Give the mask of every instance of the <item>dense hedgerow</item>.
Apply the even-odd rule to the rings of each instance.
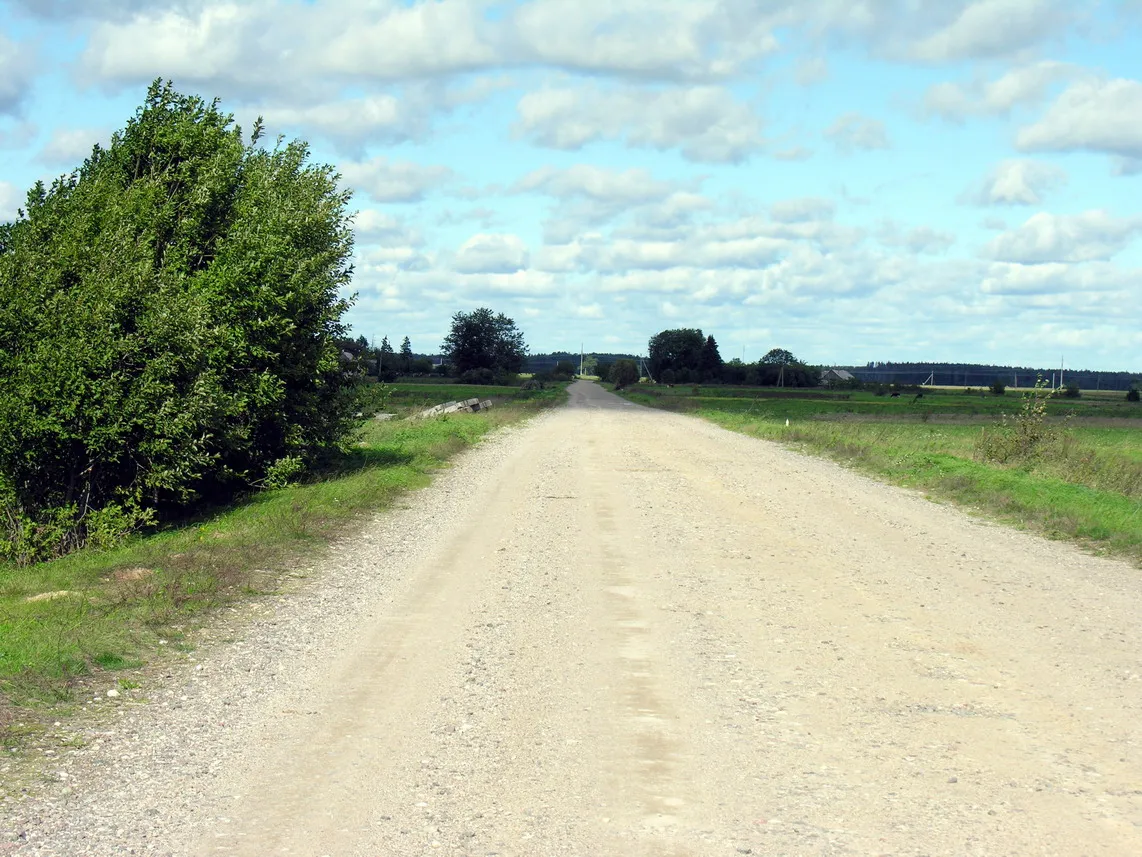
[[[351,379],[342,370],[335,340],[346,332],[341,317],[350,304],[339,295],[351,276],[352,237],[346,208],[349,198],[331,167],[310,165],[307,144],[278,142],[272,150],[259,147],[260,122],[247,145],[232,117],[198,98],[185,96],[156,80],[133,120],[71,174],[32,190],[18,220],[0,228],[0,558],[21,563],[56,556],[87,544],[104,546],[144,524],[294,473],[324,451],[339,447],[352,422]]]

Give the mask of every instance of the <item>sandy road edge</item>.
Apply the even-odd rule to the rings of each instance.
[[[190,631],[188,650],[157,659],[132,676],[142,685],[112,698],[105,695],[122,676],[109,674],[84,682],[85,696],[72,708],[53,713],[39,755],[0,759],[0,774],[10,795],[0,799],[0,854],[82,854],[139,853],[117,850],[114,844],[128,838],[147,839],[145,817],[159,813],[162,802],[187,800],[171,785],[181,777],[210,776],[212,764],[243,744],[239,734],[250,725],[250,690],[243,687],[255,679],[281,699],[318,674],[320,658],[307,662],[305,655],[333,643],[399,584],[402,557],[429,550],[445,536],[447,520],[478,500],[481,488],[498,463],[514,453],[531,426],[553,417],[563,405],[496,429],[450,460],[424,487],[411,490],[334,541],[321,546],[282,575],[278,593],[238,600],[205,614]],[[59,850],[61,843],[92,839],[85,851]]]

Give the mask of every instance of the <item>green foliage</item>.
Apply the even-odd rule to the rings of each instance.
[[[609,380],[614,384],[616,389],[621,389],[638,383],[640,376],[639,368],[632,360],[624,359],[620,359],[613,364],[609,373]]]
[[[1063,389],[1062,395],[1066,398],[1074,399],[1081,398],[1082,393],[1078,383],[1072,382],[1065,385]]]
[[[514,321],[501,313],[495,315],[489,308],[480,308],[469,313],[458,312],[453,316],[451,330],[442,345],[442,351],[448,358],[454,372],[462,376],[466,372],[476,369],[486,369],[502,373],[517,373],[522,370],[528,350],[521,331],[517,329]]]
[[[771,366],[789,366],[802,363],[791,352],[785,349],[777,348],[773,348],[764,355],[759,362],[764,365]]]
[[[338,295],[351,276],[352,236],[345,211],[349,198],[331,167],[309,165],[309,149],[301,141],[259,149],[260,123],[247,146],[231,117],[156,80],[133,120],[71,174],[31,190],[22,217],[5,229],[0,264],[0,481],[0,558],[24,562],[62,554],[86,544],[104,546],[140,527],[207,501],[220,501],[287,469],[284,460],[308,462],[340,446],[352,421],[352,374],[343,371],[338,343],[346,331],[340,319],[349,304]]]
[[[409,337],[405,336],[401,344],[400,351],[400,367],[402,372],[409,373],[411,370],[413,359],[413,353]]]
[[[661,376],[667,371],[671,372],[672,383],[675,378],[681,381],[689,380],[691,372],[700,374],[703,348],[707,342],[700,329],[672,329],[662,331],[650,338],[648,355],[649,371],[656,380],[662,380]]]
[[[1055,392],[1047,388],[1046,381],[1041,378],[1037,381],[1034,391],[1024,395],[1019,412],[1014,415],[1003,415],[998,427],[983,430],[977,442],[977,455],[982,460],[1003,464],[1028,462],[1041,457],[1050,446],[1061,439],[1061,430],[1047,422],[1048,402]]]
[[[989,387],[989,391],[994,395],[999,396],[1005,395],[1006,391],[1006,384],[1001,378],[996,378]]]
[[[1142,398],[1142,394],[1137,386],[1134,386],[1126,393],[1126,400],[1130,402],[1139,402]]]
[[[699,359],[699,367],[703,380],[709,381],[718,379],[722,373],[723,363],[715,338],[710,334],[703,345]]]

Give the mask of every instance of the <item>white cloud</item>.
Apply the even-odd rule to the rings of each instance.
[[[584,198],[594,201],[624,205],[663,200],[678,188],[677,183],[656,180],[645,168],[635,168],[619,171],[583,164],[579,164],[565,169],[545,167],[530,172],[515,182],[512,189],[516,192],[541,192],[561,199]]]
[[[76,166],[90,156],[95,143],[108,144],[111,135],[106,131],[83,128],[79,129],[56,128],[38,156],[38,160],[42,163],[53,166],[65,165]]]
[[[462,273],[475,274],[513,274],[529,267],[529,254],[525,244],[518,236],[511,234],[481,234],[470,237],[459,249],[454,264],[454,269]]]
[[[915,254],[929,254],[946,252],[955,242],[957,237],[952,233],[941,231],[925,226],[902,230],[897,224],[889,220],[882,224],[877,236],[881,243],[887,246],[903,248]]]
[[[0,223],[10,222],[16,218],[18,211],[25,204],[26,194],[14,185],[8,182],[0,180]]]
[[[1055,165],[1039,161],[1011,159],[999,163],[980,183],[966,191],[961,197],[961,201],[978,205],[1040,205],[1043,201],[1043,194],[1066,183],[1068,179],[1066,171]]]
[[[835,212],[835,203],[831,200],[820,197],[803,197],[776,202],[770,206],[770,215],[774,220],[782,222],[793,222],[819,220],[831,220]]]
[[[35,76],[36,60],[34,52],[26,45],[14,41],[4,34],[0,32],[0,115],[18,113],[29,91],[32,82]]]
[[[778,160],[785,161],[799,161],[806,160],[812,156],[812,151],[802,146],[795,146],[790,148],[772,152],[772,157]]]
[[[415,109],[409,102],[387,94],[356,99],[307,105],[268,107],[261,111],[267,123],[273,126],[300,127],[327,137],[349,150],[359,152],[365,143],[393,144],[426,137],[431,119],[427,112]]]
[[[1051,262],[1035,264],[998,263],[991,266],[981,285],[981,291],[991,295],[1039,295],[1069,292],[1088,303],[1092,291],[1112,291],[1134,283],[1139,272],[1126,271],[1104,262],[1096,262],[1084,264],[1068,264]]]
[[[431,191],[452,180],[454,174],[449,168],[442,166],[428,166],[406,162],[389,161],[386,157],[377,157],[365,162],[346,162],[339,165],[345,185],[365,191],[375,202],[387,203],[419,202]]]
[[[1028,264],[1059,262],[1082,262],[1106,260],[1123,250],[1142,230],[1142,217],[1116,218],[1101,210],[1093,210],[1076,215],[1055,215],[1043,212],[1033,215],[1020,227],[1002,234],[988,242],[983,251],[984,256],[998,261]]]
[[[931,62],[951,62],[969,59],[989,59],[1009,56],[1014,52],[1041,42],[1060,32],[1071,16],[1062,0],[977,0],[964,8],[957,18],[945,27],[912,45],[909,52],[915,59]]]
[[[841,151],[888,149],[889,143],[884,124],[878,120],[871,119],[853,111],[841,116],[824,132],[824,136],[832,142]]]
[[[827,60],[823,57],[819,56],[804,59],[798,64],[795,77],[798,84],[802,86],[813,86],[826,81],[829,77],[829,66]]]
[[[423,247],[425,242],[423,234],[418,230],[410,227],[399,217],[372,209],[359,210],[354,219],[354,232],[358,244],[371,244],[380,243],[391,245],[414,247]]]
[[[735,99],[728,90],[710,86],[668,89],[606,88],[590,85],[576,88],[546,88],[523,96],[517,106],[519,118],[513,129],[516,134],[549,148],[577,150],[590,143],[603,140],[622,140],[632,147],[662,150],[678,148],[687,160],[714,163],[733,163],[742,161],[763,145],[760,118],[750,106]]]
[[[1024,151],[1095,151],[1131,158],[1142,158],[1142,123],[1138,118],[1142,113],[1142,81],[1127,79],[1084,81],[1073,84],[1055,101],[1039,121],[1020,130],[1016,139],[1017,147]]]
[[[1016,108],[1035,105],[1042,101],[1051,87],[1064,80],[1082,77],[1090,73],[1079,67],[1069,63],[1045,60],[1013,68],[994,80],[983,83],[977,82],[966,85],[947,82],[933,85],[925,92],[924,107],[929,114],[935,114],[951,121],[961,121],[968,116],[995,116],[1006,115]]]
[[[730,77],[748,64],[778,49],[778,42],[770,31],[772,19],[754,9],[751,14],[734,14],[733,4],[697,0],[671,5],[668,14],[659,0],[545,0],[521,5],[511,22],[515,37],[511,54],[523,59],[580,73],[599,73],[649,80],[705,81]]]

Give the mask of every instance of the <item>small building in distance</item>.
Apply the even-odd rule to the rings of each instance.
[[[823,386],[831,386],[839,383],[852,382],[856,380],[854,376],[846,370],[842,369],[829,368],[822,371],[820,378],[820,384]]]

